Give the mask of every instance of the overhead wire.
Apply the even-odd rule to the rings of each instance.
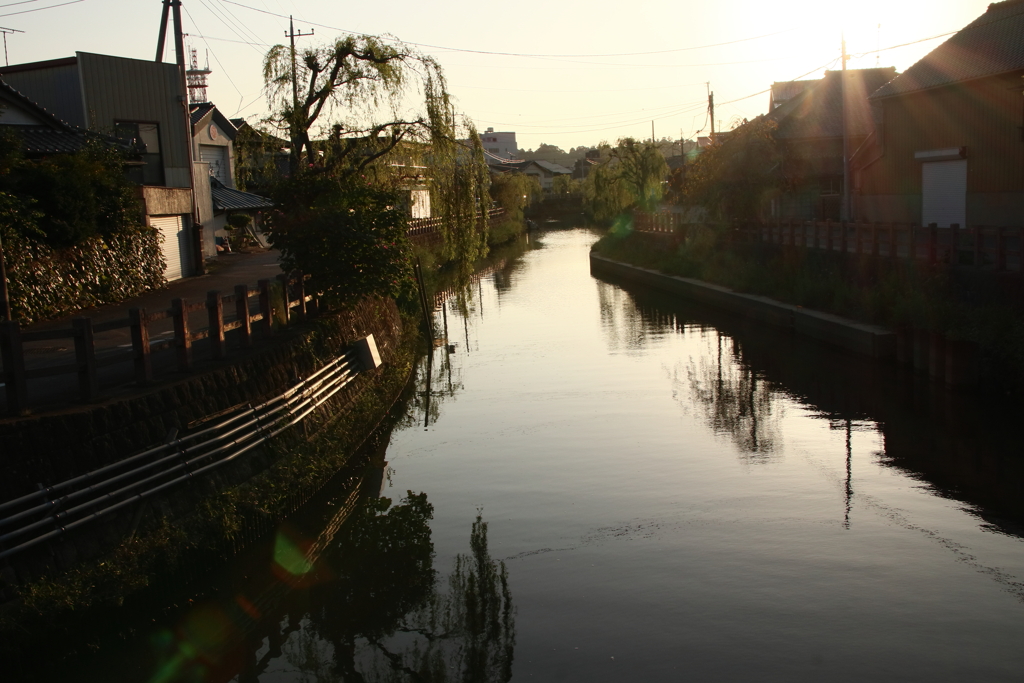
[[[204,7],[233,33],[244,43],[250,46],[256,52],[263,56],[263,52],[256,47],[250,36],[246,35],[237,28],[215,9],[208,0],[200,0]]]
[[[84,0],[70,0],[70,1],[45,7],[37,8],[2,14],[0,14],[0,17],[12,16],[41,11],[78,3],[86,1]],[[15,5],[20,3],[11,3]]]
[[[230,71],[226,69],[204,37],[200,35],[214,59],[229,82],[239,95],[239,107],[246,98],[230,76]],[[200,30],[197,23],[183,3],[182,7],[196,31]]]
[[[663,50],[625,53],[579,54],[570,54],[516,53],[459,48],[407,41],[400,41],[406,44],[429,48],[474,54],[536,58],[591,58],[637,56],[663,54],[719,47],[757,40],[794,31],[799,27],[792,27],[776,32],[720,43]],[[261,9],[230,0],[220,0],[220,2],[281,18],[292,18],[288,16]],[[330,29],[353,35],[362,35],[359,32],[295,17],[303,23]]]

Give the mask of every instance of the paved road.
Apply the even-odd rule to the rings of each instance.
[[[25,330],[69,329],[73,317],[90,316],[95,324],[128,317],[129,308],[139,307],[152,311],[168,309],[173,298],[183,298],[191,303],[204,302],[208,291],[217,290],[226,295],[232,293],[235,285],[242,283],[254,288],[259,279],[273,277],[281,272],[278,261],[279,253],[273,250],[247,254],[233,254],[219,257],[207,275],[183,279],[125,302],[88,309],[56,320],[29,326]],[[76,374],[66,374],[53,377],[28,380],[29,401],[33,409],[58,409],[75,405],[78,399]],[[74,363],[74,345],[71,339],[30,342],[25,345],[25,358],[28,369]],[[99,377],[101,391],[105,396],[122,395],[135,391],[132,362],[128,360],[100,368]],[[95,334],[95,345],[98,360],[123,352],[132,346],[128,327]],[[154,368],[158,378],[173,379],[174,359],[174,351],[168,350],[153,355]],[[167,319],[150,324],[150,335],[153,342],[173,336],[172,321]],[[191,313],[190,324],[194,330],[207,327],[206,309]],[[205,339],[194,345],[197,359],[207,358]],[[0,391],[0,419],[7,413],[5,392]],[[254,297],[249,301],[253,312],[259,305]],[[233,319],[233,312],[226,309],[226,318]]]

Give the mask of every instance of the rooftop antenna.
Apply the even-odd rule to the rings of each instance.
[[[189,99],[190,103],[195,104],[204,103],[208,103],[206,76],[211,73],[208,65],[201,69],[198,65],[197,52],[195,48],[191,48],[190,53],[190,67],[186,72],[186,77]]]
[[[23,33],[25,32],[20,30],[10,28],[0,27],[0,31],[3,35],[5,58],[6,65],[10,66],[9,65],[8,51],[6,34]]]

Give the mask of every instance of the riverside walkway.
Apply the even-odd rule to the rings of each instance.
[[[276,249],[220,256],[209,268],[209,274],[174,281],[165,286],[120,303],[85,309],[63,317],[25,327],[24,332],[56,331],[70,328],[75,317],[87,316],[97,325],[128,317],[130,309],[138,308],[155,311],[168,309],[173,299],[181,298],[192,304],[206,301],[207,292],[217,290],[226,295],[232,292],[235,285],[245,284],[252,288],[259,280],[273,278],[280,274],[279,253]],[[32,410],[50,411],[81,406],[74,376],[66,375],[33,379],[29,386]],[[58,339],[24,344],[25,365],[29,369],[70,364],[76,361],[73,339]],[[144,389],[136,386],[132,372],[132,364],[130,360],[99,368],[100,399],[126,395]],[[130,328],[124,327],[95,334],[95,351],[98,359],[133,348]],[[154,343],[173,337],[173,321],[168,318],[150,324],[150,339]],[[165,378],[174,365],[175,353],[168,351],[153,355],[154,371]],[[0,382],[0,420],[7,412],[7,400],[4,383]],[[206,316],[205,310],[193,313],[197,321]],[[208,340],[196,342],[197,349]]]

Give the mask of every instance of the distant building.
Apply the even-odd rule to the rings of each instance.
[[[495,132],[494,129],[489,127],[486,131],[479,134],[483,148],[486,154],[498,161],[503,160],[515,160],[518,150],[515,132]]]
[[[820,82],[823,79],[812,79],[810,80],[805,80],[776,82],[772,84],[770,92],[769,112],[770,112],[803,92],[808,88]]]
[[[512,163],[491,165],[491,170],[495,172],[518,172],[537,179],[542,189],[549,192],[553,189],[553,178],[558,175],[573,175],[573,170],[551,162],[536,160],[529,160]]]

